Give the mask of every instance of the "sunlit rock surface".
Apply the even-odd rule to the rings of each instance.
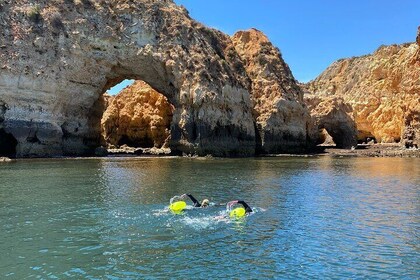
[[[320,131],[318,138],[317,144],[322,144],[326,139],[324,131],[324,128],[328,134],[332,137],[332,139],[338,148],[351,148],[357,146],[357,131],[355,123],[352,117],[352,109],[350,105],[345,103],[342,98],[333,96],[327,97],[321,97],[314,95],[306,94],[305,99],[311,114],[315,121],[316,126]]]
[[[275,47],[263,33],[255,29],[251,29],[247,31],[240,31],[233,35],[232,39],[236,50],[242,59],[244,63],[246,71],[252,82],[251,97],[258,131],[259,135],[261,152],[266,153],[293,152],[301,152],[305,150],[310,143],[309,139],[313,138],[314,130],[309,113],[303,102],[303,93],[297,84],[288,66],[284,61],[279,50]]]
[[[174,107],[169,102],[166,97],[156,91],[147,84],[142,81],[136,81],[134,84],[124,89],[116,96],[112,98],[103,116],[101,121],[104,138],[107,144],[116,146],[127,145],[134,147],[156,147],[160,148],[168,145],[170,134],[170,125],[172,120]]]
[[[130,1],[126,0],[76,1],[17,0],[0,2],[0,102],[3,109],[1,124],[4,133],[11,135],[10,145],[15,146],[17,156],[91,155],[101,141],[101,119],[105,104],[103,93],[112,86],[125,79],[143,80],[164,95],[175,107],[171,127],[171,139],[169,144],[174,151],[202,155],[210,154],[223,156],[238,155],[252,155],[256,152],[255,130],[249,91],[250,85],[241,61],[232,44],[230,37],[216,30],[208,28],[190,18],[187,11],[168,0],[156,1],[146,0]]]
[[[419,142],[420,89],[420,70],[419,37],[417,37],[417,43],[387,46],[383,46],[370,55],[339,60],[326,69],[318,78],[306,85],[308,91],[321,98],[332,96],[338,97],[351,106],[352,115],[357,127],[359,140],[363,140],[369,137],[374,137],[379,142],[400,142],[410,146]]]

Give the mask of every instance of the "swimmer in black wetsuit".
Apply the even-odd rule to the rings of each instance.
[[[250,213],[254,211],[251,208],[245,201],[241,200],[235,200],[237,201],[232,201],[228,203],[228,206],[236,204],[241,204],[245,209],[245,213]]]
[[[182,198],[186,198],[184,197],[188,196],[194,204],[193,206],[195,207],[199,207],[203,208],[209,206],[209,200],[207,199],[203,199],[203,201],[201,203],[194,197],[190,194],[184,194],[180,197]]]

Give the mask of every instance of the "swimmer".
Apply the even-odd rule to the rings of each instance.
[[[242,218],[248,214],[252,213],[253,211],[252,209],[245,201],[241,200],[234,200],[236,201],[231,201],[226,204],[226,210],[225,214],[218,216],[214,217],[214,219],[219,221],[223,220],[226,221],[230,218],[234,218],[239,219],[237,218]],[[238,204],[242,205],[240,207],[236,207],[234,206]]]
[[[248,213],[246,214],[253,212],[253,210],[251,208],[245,201],[241,200],[234,200],[236,201],[231,201],[227,203],[227,207],[228,209],[232,207],[233,205],[237,204],[241,204],[245,209],[245,213]]]
[[[247,215],[253,211],[249,205],[245,202],[241,200],[237,200],[227,203],[226,208],[227,213],[228,213],[230,218],[241,218]],[[235,207],[238,205],[240,205],[239,207]]]
[[[189,197],[194,204],[193,206],[196,207],[204,208],[209,206],[209,200],[207,199],[203,199],[201,203],[194,197],[190,194],[184,194],[180,196],[183,199],[187,197]]]

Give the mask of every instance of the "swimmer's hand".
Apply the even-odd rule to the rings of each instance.
[[[214,220],[219,220],[217,221],[223,220],[227,220],[227,217],[225,215],[222,215],[214,217]]]

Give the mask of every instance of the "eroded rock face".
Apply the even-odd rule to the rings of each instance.
[[[124,89],[110,101],[104,114],[101,122],[103,134],[106,143],[116,146],[126,145],[134,147],[153,147],[160,148],[169,144],[170,126],[172,120],[174,108],[164,96],[156,91],[143,81],[136,81],[134,84]]]
[[[242,59],[244,63],[246,71],[252,82],[251,97],[254,110],[254,115],[261,141],[260,148],[263,153],[296,152],[303,152],[309,143],[308,139],[313,138],[314,131],[309,113],[303,102],[303,93],[297,84],[288,66],[284,61],[279,50],[275,48],[265,35],[261,32],[255,29],[245,31],[239,31],[232,38],[236,50]]]
[[[126,0],[76,1],[19,0],[2,2],[0,20],[0,101],[5,107],[2,125],[5,132],[17,140],[16,156],[82,155],[92,153],[100,143],[101,128],[100,121],[105,103],[102,94],[110,87],[125,79],[143,80],[164,95],[175,107],[171,129],[171,140],[169,144],[173,150],[186,153],[222,155],[253,155],[255,151],[255,130],[250,99],[248,77],[228,35],[208,28],[191,19],[185,9],[177,6],[170,0],[155,1],[147,0],[130,1]]]
[[[420,27],[419,25],[418,30],[416,40],[418,46],[420,46]]]
[[[352,111],[352,115],[358,130],[358,139],[363,140],[367,137],[374,137],[379,142],[405,142],[405,137],[417,137],[418,133],[418,118],[416,118],[420,113],[420,65],[419,44],[409,44],[386,46],[381,47],[371,55],[340,60],[334,63],[317,78],[308,84],[308,90],[320,97],[336,96],[343,99],[345,103],[350,104]],[[414,139],[409,141],[419,141]]]
[[[330,136],[331,135],[332,139],[338,148],[346,148],[346,149],[357,146],[357,131],[355,123],[352,116],[353,111],[350,105],[344,102],[343,98],[331,96],[329,97],[320,97],[316,95],[306,94],[305,97],[305,101],[308,106],[312,117],[314,118],[316,125],[320,131],[319,139],[318,139],[317,144],[322,144],[325,140],[325,134],[323,131],[324,128]]]

